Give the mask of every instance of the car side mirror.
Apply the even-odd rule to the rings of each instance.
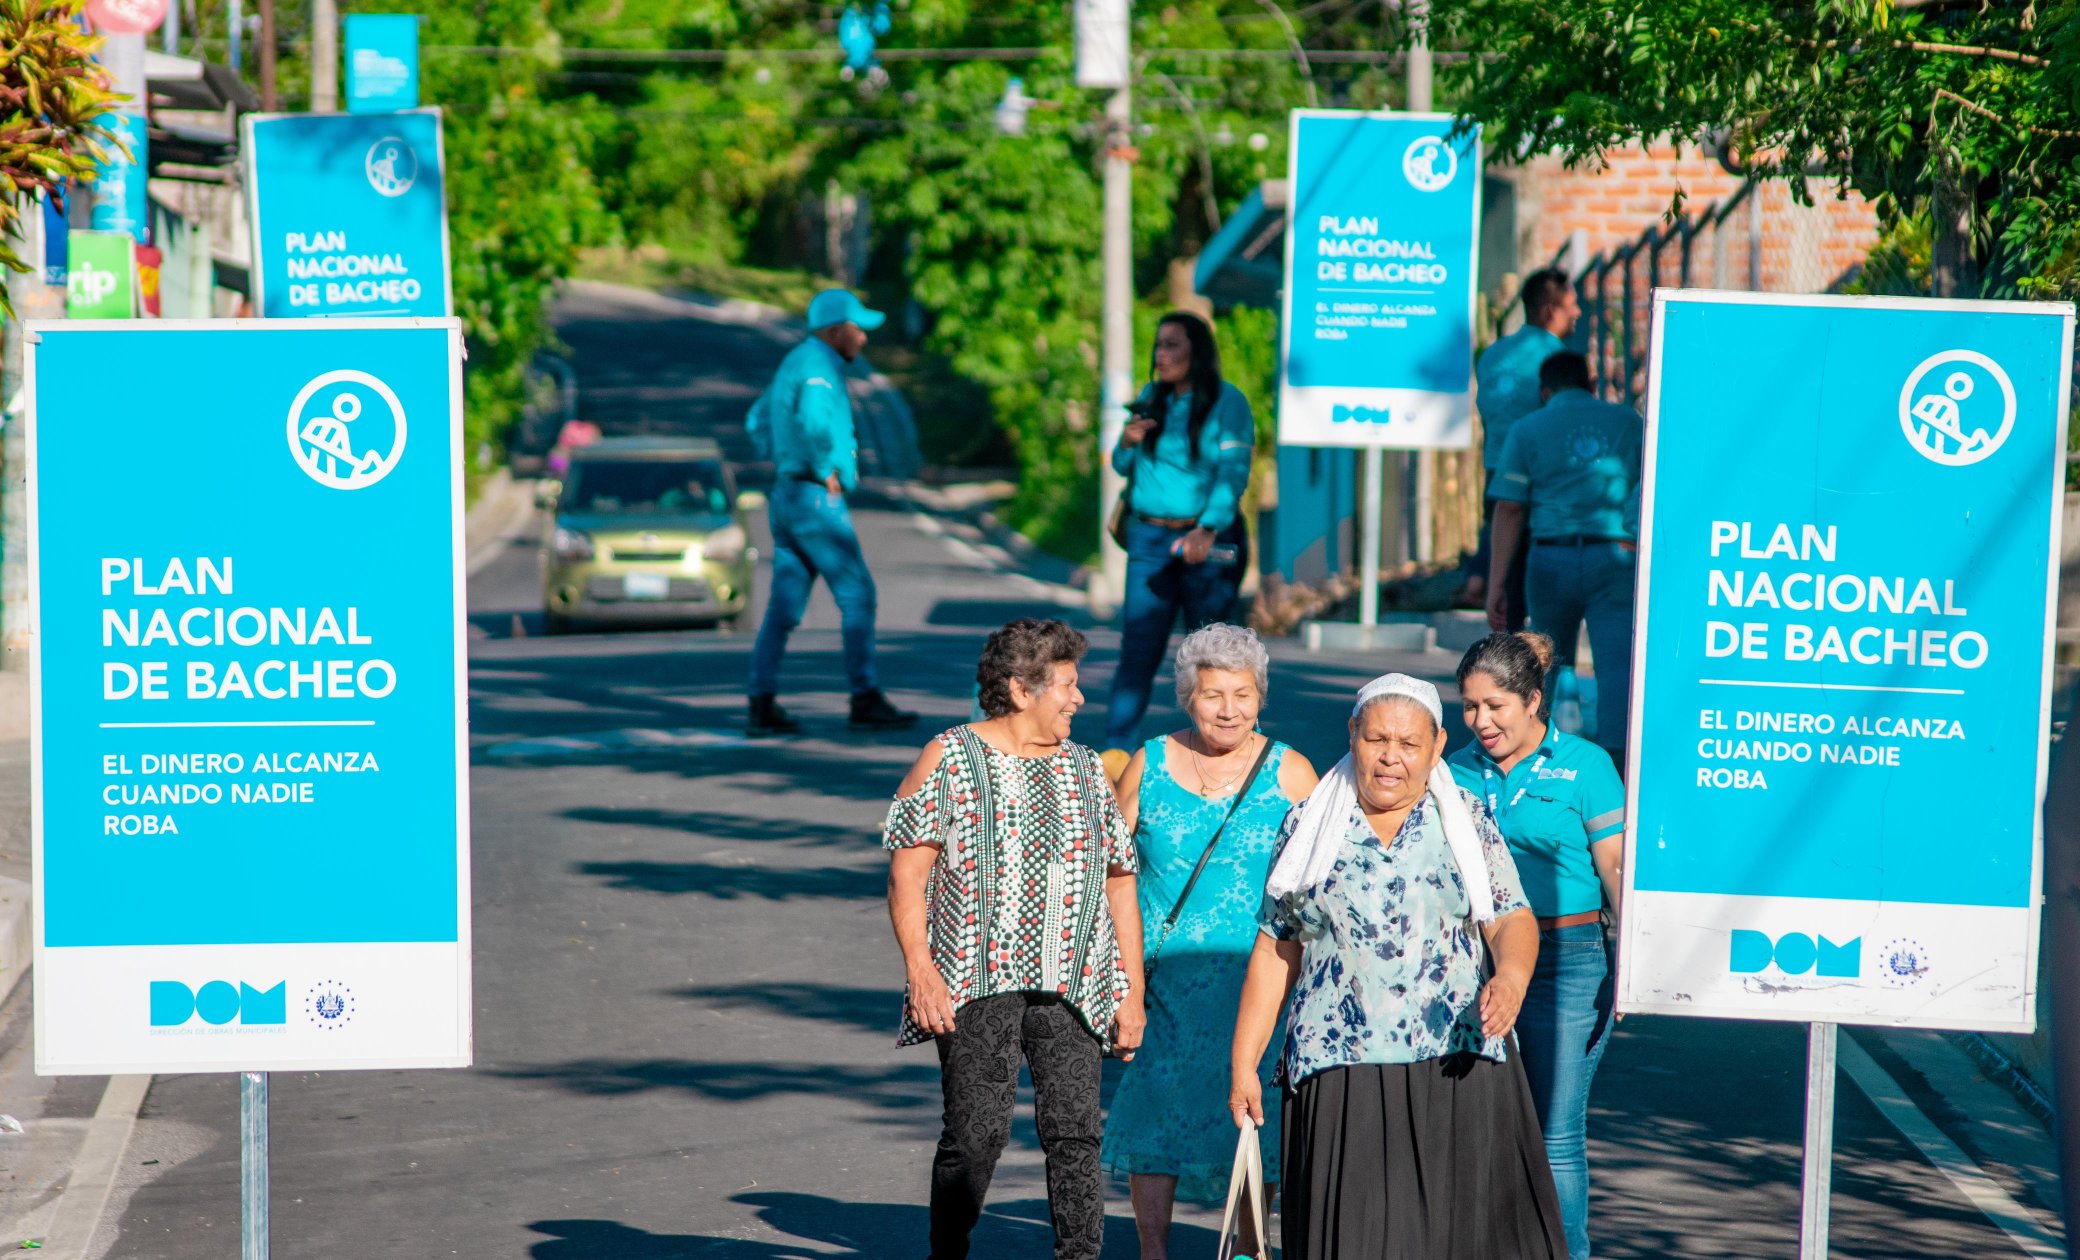
[[[756,511],[766,508],[768,504],[767,496],[763,493],[755,490],[745,490],[738,493],[735,501],[736,507],[740,510],[747,512]]]
[[[535,504],[537,508],[546,511],[554,509],[562,491],[562,483],[555,479],[542,479],[537,484],[535,495]]]

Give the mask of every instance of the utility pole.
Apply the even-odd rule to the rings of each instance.
[[[1098,424],[1100,479],[1100,575],[1091,592],[1093,607],[1110,608],[1124,597],[1126,556],[1105,530],[1124,490],[1124,480],[1111,469],[1110,457],[1124,429],[1124,409],[1133,393],[1131,179],[1134,157],[1131,102],[1130,17],[1128,0],[1073,0],[1078,86],[1111,89],[1106,109],[1103,148],[1103,305],[1100,415]]]
[[[336,112],[339,107],[339,25],[336,0],[312,0],[311,75],[311,93],[310,108],[312,112]]]
[[[277,42],[275,0],[259,0],[260,27],[258,37],[258,71],[262,109],[268,113],[280,110],[277,65]]]
[[[1434,560],[1435,524],[1434,490],[1437,453],[1429,450],[1405,453],[1403,463],[1413,462],[1412,512],[1404,533],[1404,557],[1426,564]],[[1406,63],[1407,109],[1419,114],[1433,110],[1433,69],[1429,33],[1429,0],[1407,0],[1406,13],[1411,25],[1411,43]],[[1404,466],[1403,486],[1409,485],[1408,469]],[[1407,554],[1412,544],[1412,558]]]

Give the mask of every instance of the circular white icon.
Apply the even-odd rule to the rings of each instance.
[[[357,490],[379,483],[396,465],[406,446],[406,416],[395,393],[380,379],[358,370],[335,370],[312,379],[297,395],[288,413],[287,436],[290,450],[300,468],[319,484],[339,490]],[[387,451],[373,447],[356,453],[356,426],[364,414],[364,392],[383,403],[389,411],[391,432]],[[329,394],[329,404],[306,410],[320,394]]]
[[[1438,192],[1451,183],[1456,173],[1458,161],[1457,155],[1442,136],[1425,136],[1413,141],[1405,153],[1403,163],[1404,174],[1412,186],[1423,192]]]
[[[1899,398],[1899,418],[1904,435],[1919,453],[1931,461],[1948,466],[1967,466],[1989,457],[2004,443],[2013,428],[2017,404],[2012,381],[1994,360],[1974,350],[1948,350],[1927,357],[1909,374]],[[1982,385],[1989,381],[1997,387],[1998,401]]]
[[[400,197],[413,186],[419,171],[415,152],[404,140],[395,136],[386,136],[373,143],[365,156],[364,168],[371,187],[383,197]]]

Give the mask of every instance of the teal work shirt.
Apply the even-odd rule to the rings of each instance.
[[[779,480],[804,479],[823,482],[836,473],[843,489],[850,492],[858,481],[856,436],[843,359],[823,341],[812,336],[794,349],[783,360],[765,394],[756,401],[746,423],[756,450],[772,459]]]
[[[1560,338],[1544,328],[1528,324],[1490,344],[1478,358],[1476,366],[1477,403],[1482,424],[1484,466],[1491,475],[1500,468],[1505,440],[1517,421],[1542,406],[1538,372],[1547,358],[1567,348]]]
[[[1448,761],[1456,782],[1492,811],[1516,865],[1527,900],[1538,917],[1554,918],[1598,910],[1604,905],[1603,889],[1589,850],[1593,843],[1622,836],[1625,816],[1625,792],[1609,754],[1595,743],[1550,727],[1541,747],[1504,774],[1477,742],[1458,750]]]
[[[1578,536],[1631,539],[1636,537],[1636,515],[1629,509],[1640,480],[1644,422],[1632,408],[1600,400],[1584,390],[1571,389],[1556,394],[1545,406],[1520,420],[1512,429],[1489,494],[1493,499],[1529,504],[1529,533],[1533,539]]]
[[[1148,442],[1132,447],[1120,445],[1112,453],[1113,468],[1123,476],[1133,476],[1130,510],[1138,515],[1167,519],[1189,519],[1217,533],[1233,523],[1249,480],[1255,440],[1254,421],[1248,401],[1234,385],[1224,382],[1200,434],[1197,459],[1193,458],[1189,432],[1191,394],[1173,395],[1163,427],[1150,452]],[[1152,386],[1143,389],[1141,398],[1146,401],[1153,392]]]

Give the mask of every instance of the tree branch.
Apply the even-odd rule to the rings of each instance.
[[[2080,139],[2080,130],[2066,130],[2038,127],[2017,123],[1986,107],[1947,89],[1938,88],[1935,93],[1935,100],[1949,99],[1965,110],[2019,131],[2048,138],[2061,139]]]

